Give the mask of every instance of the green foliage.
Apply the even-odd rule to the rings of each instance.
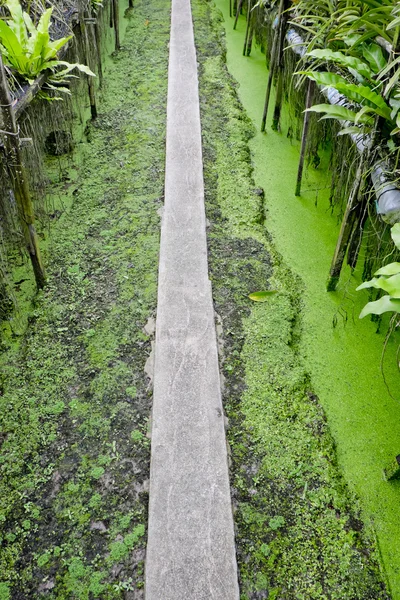
[[[0,19],[0,47],[6,64],[30,83],[42,72],[49,69],[54,75],[49,79],[54,83],[60,84],[66,82],[72,70],[77,69],[91,76],[95,75],[87,66],[77,63],[73,64],[57,59],[57,53],[73,36],[64,37],[57,40],[51,41],[49,31],[53,8],[47,9],[41,16],[37,26],[33,22],[29,14],[23,11],[19,0],[8,0],[5,4],[9,10],[11,18],[6,21]],[[59,91],[68,93],[68,89],[64,87],[58,87]]]
[[[386,312],[400,313],[400,263],[394,262],[381,268],[375,273],[375,277],[371,280],[365,282],[358,287],[357,290],[372,288],[380,289],[388,293],[375,301],[367,303],[360,314],[360,319],[370,314],[380,315]],[[400,223],[396,223],[391,230],[391,236],[397,248],[400,249]]]

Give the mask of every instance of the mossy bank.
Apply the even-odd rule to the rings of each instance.
[[[318,399],[314,392],[298,348],[303,331],[302,312],[303,282],[284,264],[268,233],[268,216],[264,204],[264,191],[253,181],[251,159],[248,143],[255,130],[238,99],[235,83],[228,73],[224,60],[225,44],[219,13],[209,1],[195,0],[193,4],[196,41],[200,66],[200,87],[207,212],[209,223],[209,257],[215,305],[222,331],[221,354],[224,379],[224,401],[229,422],[228,435],[231,451],[233,496],[237,534],[238,556],[242,599],[382,599],[389,598],[379,568],[376,547],[360,518],[356,500],[348,490],[337,464],[334,444]],[[278,292],[265,303],[252,305],[248,293],[270,288]]]
[[[0,600],[35,598],[77,598],[138,598],[142,596],[148,497],[149,455],[148,422],[152,391],[144,367],[151,350],[151,319],[155,314],[159,236],[159,212],[163,199],[167,72],[170,6],[161,0],[149,3],[139,0],[127,15],[128,25],[122,49],[108,62],[97,121],[88,124],[85,143],[79,144],[69,171],[51,192],[71,209],[59,212],[52,229],[47,256],[48,285],[31,308],[28,331],[22,340],[3,340],[1,360],[1,454],[0,521],[1,529]]]

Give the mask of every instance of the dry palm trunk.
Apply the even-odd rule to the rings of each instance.
[[[45,284],[45,275],[35,225],[34,211],[26,173],[23,163],[21,154],[19,133],[13,109],[2,58],[0,54],[0,137],[3,141],[6,158],[6,165],[13,188],[15,200],[24,237],[25,246],[32,263],[36,282],[38,289],[43,288]]]
[[[306,151],[307,140],[309,128],[310,116],[310,112],[306,111],[304,115],[303,127],[302,134],[300,154],[295,195],[300,197],[301,191],[301,187]],[[306,109],[309,109],[312,105],[315,87],[313,80],[309,80],[308,84],[306,100]]]

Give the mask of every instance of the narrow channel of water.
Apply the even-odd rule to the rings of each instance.
[[[229,16],[227,0],[216,0],[216,4],[225,16],[228,69],[240,85],[238,92],[244,107],[257,129],[257,133],[250,143],[254,164],[254,175],[257,186],[264,187],[268,213],[266,225],[285,261],[302,278],[305,288],[303,303],[301,349],[315,389],[326,412],[331,430],[337,444],[338,459],[350,486],[360,498],[365,520],[375,531],[394,600],[400,598],[400,523],[399,515],[400,482],[387,483],[383,478],[382,468],[400,452],[400,405],[399,378],[395,357],[397,346],[396,339],[390,343],[385,358],[385,376],[393,397],[388,393],[380,371],[380,362],[385,333],[376,334],[376,325],[367,319],[360,321],[358,315],[367,298],[367,294],[354,292],[359,282],[349,271],[344,272],[337,293],[326,293],[325,284],[339,229],[337,218],[330,214],[326,174],[312,170],[307,176],[302,197],[296,199],[294,192],[298,160],[298,144],[287,139],[285,130],[280,134],[272,131],[269,122],[266,135],[259,132],[267,77],[265,58],[257,47],[249,59],[242,56],[245,23],[242,18],[235,32]],[[339,321],[336,329],[331,325],[340,305],[347,313],[347,322]]]

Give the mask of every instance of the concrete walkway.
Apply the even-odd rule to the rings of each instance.
[[[221,401],[219,371],[211,287],[208,276],[201,140],[196,54],[194,44],[190,0],[172,0],[172,10],[167,121],[167,144],[165,202],[161,236],[155,362],[148,542],[146,564],[146,600],[239,600],[223,411]]]

